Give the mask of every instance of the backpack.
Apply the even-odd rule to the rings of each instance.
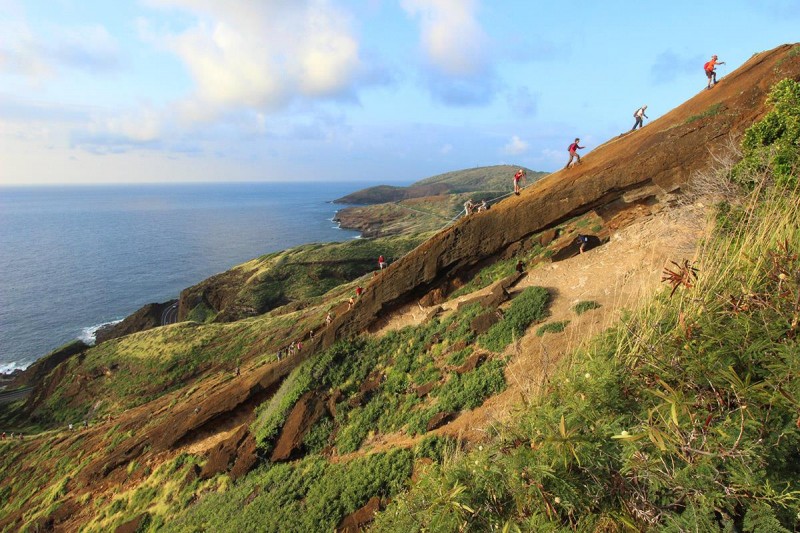
[[[639,109],[638,109],[634,112],[633,117],[636,118],[638,117]]]

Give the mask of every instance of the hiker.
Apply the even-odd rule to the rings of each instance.
[[[384,258],[384,256],[380,255],[378,259],[379,268],[382,270],[383,269],[388,265]]]
[[[483,212],[487,210],[488,210],[488,205],[486,201],[484,200],[482,200],[480,205],[478,206],[477,211],[478,212]]]
[[[520,192],[520,185],[519,183],[521,179],[525,178],[526,173],[523,169],[519,169],[515,174],[513,179],[514,189],[514,194],[519,196]]]
[[[6,433],[4,432],[2,432],[1,440],[6,440]]]
[[[299,353],[302,348],[302,343],[301,341],[297,341],[297,352]]]
[[[332,321],[333,318],[331,312],[328,312],[325,321],[326,321],[326,325],[330,325]]]
[[[282,358],[282,354],[284,349],[282,348],[280,348],[277,352],[276,356],[278,361],[280,362]]]
[[[74,428],[72,423],[69,423],[68,428],[71,431],[73,431]]]
[[[517,264],[516,265],[516,271],[519,273],[523,273],[524,271],[524,264],[522,260],[519,260]]]
[[[647,105],[644,105],[634,112],[635,123],[630,131],[634,131],[638,126],[639,128],[643,127],[643,118],[648,118],[645,113],[646,108],[647,110]]]
[[[576,239],[576,241],[579,245],[579,253],[582,254],[584,253],[586,245],[588,244],[589,240],[588,236],[579,234]]]
[[[471,215],[475,206],[475,205],[471,199],[469,199],[464,203],[464,207],[465,215],[467,216]]]
[[[584,149],[585,147],[579,146],[580,139],[576,138],[574,142],[569,145],[568,149],[570,156],[569,160],[567,164],[564,168],[567,169],[572,165],[573,159],[577,159],[576,164],[581,164],[581,158],[577,151],[579,149]]]
[[[351,310],[355,302],[354,298],[351,296],[348,301],[348,310]]]
[[[356,297],[359,298],[362,294],[364,290],[363,287],[359,286],[357,286],[355,290]]]
[[[82,424],[84,429],[87,429],[88,427],[88,420],[85,419]]]
[[[309,334],[309,338],[312,340],[314,340],[315,336],[315,334],[314,330],[310,330]]]
[[[710,61],[706,62],[704,65],[704,70],[708,79],[707,89],[711,89],[717,82],[716,73],[715,69],[717,65],[722,65],[726,63],[718,61],[718,55],[713,55]]]

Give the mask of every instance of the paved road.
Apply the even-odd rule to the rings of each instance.
[[[10,403],[27,397],[29,393],[33,390],[33,387],[27,387],[23,388],[17,389],[10,391],[0,391],[0,404]]]
[[[161,326],[172,324],[178,322],[178,303],[176,302],[170,306],[165,309],[162,313],[161,318]]]

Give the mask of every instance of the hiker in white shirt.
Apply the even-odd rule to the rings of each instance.
[[[646,108],[647,110],[647,105],[643,105],[634,113],[635,123],[630,131],[634,131],[638,127],[643,127],[643,118],[648,118],[645,113]]]

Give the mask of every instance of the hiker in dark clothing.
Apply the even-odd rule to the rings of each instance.
[[[579,253],[582,254],[584,253],[586,245],[588,244],[589,240],[588,236],[579,234],[577,238],[576,237],[576,241],[579,245]]]
[[[577,150],[586,148],[579,146],[580,139],[576,138],[574,142],[568,147],[568,149],[570,156],[569,160],[567,164],[564,168],[567,169],[572,165],[573,159],[577,159],[576,164],[581,164],[581,158],[577,151]]]
[[[524,271],[524,264],[522,260],[519,260],[517,264],[516,265],[516,271],[519,273],[523,273]]]

